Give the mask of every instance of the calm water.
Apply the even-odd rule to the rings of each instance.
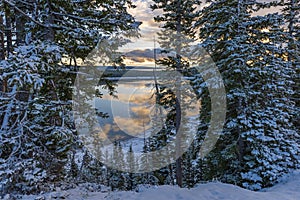
[[[153,80],[139,80],[135,81],[118,81],[118,85],[116,89],[116,97],[111,96],[104,90],[101,91],[104,93],[103,98],[99,98],[95,100],[95,105],[99,110],[108,114],[109,118],[99,118],[99,123],[103,133],[105,135],[110,139],[128,139],[134,137],[139,137],[141,138],[145,136],[146,132],[153,128],[151,124],[151,116],[155,110],[155,102],[154,89],[155,89]]]
[[[100,111],[108,114],[108,118],[99,118],[99,123],[103,137],[111,140],[109,141],[130,139],[134,137],[137,138],[144,138],[156,133],[160,130],[163,125],[165,117],[168,111],[161,107],[162,106],[155,105],[155,84],[153,77],[149,77],[147,73],[146,76],[136,76],[134,72],[132,77],[138,77],[138,80],[128,80],[129,76],[125,77],[128,79],[118,80],[116,90],[116,97],[110,96],[106,90],[101,90],[103,94],[103,98],[99,98],[95,100],[95,106]],[[199,114],[199,102],[192,102],[196,108],[188,111],[188,116],[195,116]],[[175,79],[172,76],[171,79]]]

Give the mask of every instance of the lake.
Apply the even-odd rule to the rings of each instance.
[[[107,113],[108,117],[106,118],[98,118],[101,136],[105,141],[107,139],[112,142],[116,140],[123,141],[123,143],[126,141],[141,141],[145,138],[157,133],[162,127],[165,121],[166,116],[169,111],[156,104],[155,94],[156,90],[155,85],[155,80],[153,76],[153,69],[147,69],[129,70],[124,73],[120,76],[115,76],[108,78],[117,84],[115,96],[111,96],[107,90],[103,89],[100,90],[103,94],[102,98],[96,98],[94,103],[97,109],[102,112]],[[194,118],[199,115],[199,109],[200,105],[198,101],[190,103],[187,97],[183,99],[188,102],[193,108],[188,110],[187,115]],[[165,79],[171,79],[171,85],[174,84],[174,76],[170,75],[166,78],[158,78],[158,83],[166,86]],[[185,82],[188,83],[187,79]]]
[[[155,102],[154,89],[155,89],[153,80],[143,80],[131,81],[126,80],[122,81],[118,81],[118,85],[116,88],[116,97],[112,96],[105,90],[101,90],[103,97],[95,100],[95,104],[96,108],[103,112],[108,114],[108,118],[99,118],[99,123],[103,133],[109,138],[120,139],[128,139],[132,137],[144,137],[146,132],[148,132],[151,127],[151,123],[150,114],[153,110],[155,106]]]

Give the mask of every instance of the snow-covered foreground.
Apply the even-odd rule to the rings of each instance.
[[[90,192],[87,190],[77,188],[65,191],[53,192],[48,194],[33,196],[23,196],[23,199],[27,200],[40,199],[59,199],[82,200],[99,200],[103,199],[114,200],[186,200],[268,200],[266,199],[275,200],[300,200],[300,171],[299,171],[292,174],[288,177],[282,180],[282,182],[271,188],[258,192],[249,191],[236,186],[217,182],[204,184],[200,184],[196,187],[192,189],[179,188],[174,186],[164,186],[145,188],[147,187],[141,187],[139,192]]]

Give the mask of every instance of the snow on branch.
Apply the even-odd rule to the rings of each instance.
[[[19,8],[13,3],[8,0],[3,0],[4,2],[15,8],[16,12],[17,11],[30,20],[35,23],[43,27],[47,28],[49,27],[43,24],[38,21],[37,21],[31,17],[29,16]]]

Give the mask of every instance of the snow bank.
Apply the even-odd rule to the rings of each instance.
[[[196,187],[191,189],[181,188],[174,186],[164,186],[145,188],[147,187],[141,187],[138,192],[110,192],[106,190],[99,192],[92,192],[87,189],[80,188],[80,187],[66,191],[54,192],[48,194],[37,196],[23,196],[23,200],[44,199],[59,199],[82,200],[99,200],[103,199],[116,200],[184,200],[254,200],[264,200],[268,199],[277,200],[300,200],[300,170],[284,178],[280,183],[273,187],[259,192],[250,191],[233,185],[217,182],[204,184],[200,184]]]
[[[251,191],[232,185],[220,183],[211,183],[199,185],[198,187],[190,189],[180,188],[172,186],[162,186],[155,188],[151,188],[140,193],[126,192],[122,192],[111,194],[107,199],[142,200],[206,200],[265,200],[269,199],[276,200],[300,200],[300,176],[298,176],[298,179],[285,184],[280,184],[280,185],[270,189],[269,191],[259,192],[255,192]]]

